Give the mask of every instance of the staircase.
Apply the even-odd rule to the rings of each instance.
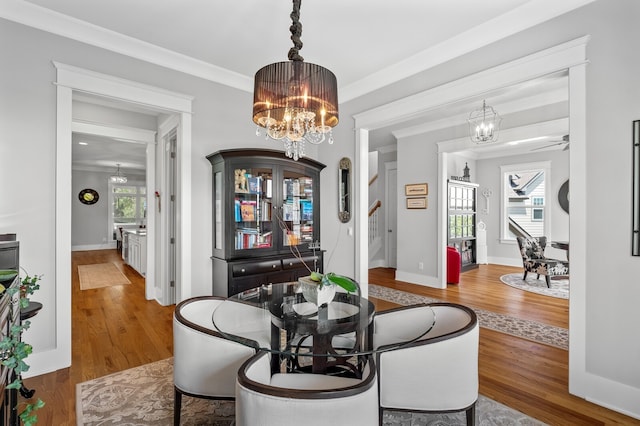
[[[383,249],[382,233],[381,226],[384,225],[380,223],[379,214],[382,204],[380,200],[376,200],[369,208],[368,217],[368,227],[369,259],[369,263],[371,268],[372,259]]]

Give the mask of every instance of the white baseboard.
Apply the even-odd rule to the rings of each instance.
[[[371,260],[369,263],[368,267],[370,268],[387,267],[386,261],[382,259],[379,259],[375,260]]]
[[[607,379],[603,377],[587,372],[585,373],[586,382],[586,391],[584,397],[586,400],[607,408],[621,413],[636,419],[640,419],[640,409],[638,403],[640,400],[640,389]]]
[[[117,246],[115,242],[111,242],[113,243],[107,243],[95,245],[80,245],[72,246],[72,251],[83,251],[98,250],[115,249]]]
[[[489,257],[488,259],[488,263],[491,264],[503,265],[504,266],[523,267],[522,259],[505,258],[499,257]]]
[[[418,274],[410,273],[396,270],[395,279],[401,281],[436,288],[442,288],[441,282],[440,278],[431,276],[427,276]]]

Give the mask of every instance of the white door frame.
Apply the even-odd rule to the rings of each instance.
[[[156,146],[156,131],[113,125],[105,123],[95,123],[76,120],[72,120],[72,132],[122,139],[137,143],[146,144],[146,150],[145,172],[146,176],[146,192],[147,204],[151,205],[156,172],[155,164]],[[153,284],[155,280],[154,270],[156,249],[154,234],[153,230],[156,229],[155,217],[148,214],[146,226],[153,231],[147,235],[147,251],[145,283],[145,297],[149,299],[153,298]],[[108,232],[111,233],[113,229],[109,227]],[[109,193],[110,199],[112,198],[112,193]]]
[[[397,184],[393,193],[397,196],[394,198],[390,197],[389,184],[390,181],[389,176],[392,170],[396,170],[396,184],[397,182],[397,161],[385,163],[385,260],[387,267],[395,268],[397,265],[397,211],[395,212],[396,223],[392,224],[390,220],[390,211],[394,208],[397,210],[398,205],[397,194]],[[396,238],[396,242],[395,247],[396,253],[392,253],[390,241],[392,237],[390,234],[391,225],[393,225],[393,238]],[[391,262],[393,255],[396,259],[396,262]]]
[[[56,172],[56,216],[55,220],[56,234],[55,246],[56,312],[56,344],[54,349],[34,354],[31,363],[42,374],[71,366],[71,208],[72,204],[70,187],[72,179],[72,104],[74,91],[89,93],[119,101],[136,103],[156,110],[180,115],[181,131],[180,161],[178,173],[181,196],[178,202],[181,217],[191,218],[191,125],[192,97],[174,92],[56,62],[52,62],[57,72],[56,83],[57,87]],[[178,275],[183,286],[178,297],[183,298],[191,293],[191,275],[190,271],[191,245],[191,225],[189,219],[179,222],[178,246],[179,264]]]
[[[586,285],[586,213],[587,176],[586,171],[586,85],[587,46],[590,36],[585,36],[416,94],[354,115],[356,142],[356,187],[361,190],[357,192],[356,206],[366,206],[356,210],[356,267],[355,276],[364,288],[363,295],[368,289],[367,225],[366,208],[368,204],[366,186],[368,179],[368,165],[366,154],[369,150],[369,132],[378,129],[401,123],[409,119],[418,117],[422,113],[473,96],[480,96],[489,92],[541,77],[558,71],[569,70],[569,131],[573,139],[582,143],[573,144],[570,159],[570,173],[572,213],[570,217],[570,231],[572,246],[576,246],[578,251],[571,250],[572,282],[584,284],[573,286],[570,301],[569,392],[578,396],[589,394],[593,379],[586,369]],[[442,211],[445,205],[444,194],[440,193],[438,197],[439,208],[438,213],[438,258],[440,280],[446,281],[446,235],[445,216]],[[441,167],[446,154],[438,153],[438,162]],[[441,189],[445,177],[440,175],[438,185]]]

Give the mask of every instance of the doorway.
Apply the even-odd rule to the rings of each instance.
[[[179,160],[177,182],[181,195],[177,200],[178,217],[191,217],[191,188],[189,174],[179,172],[191,169],[191,121],[192,97],[135,82],[90,71],[60,63],[54,62],[57,72],[57,133],[56,154],[57,158],[56,175],[56,271],[56,294],[57,306],[70,306],[71,302],[71,252],[71,207],[72,203],[70,190],[72,177],[71,157],[73,124],[73,92],[81,92],[104,98],[137,104],[158,112],[177,116],[180,124],[178,142]],[[191,258],[191,228],[190,221],[178,221],[177,230],[177,275],[179,279],[177,284],[176,299],[181,300],[191,294],[191,274],[188,265]],[[48,363],[54,370],[71,366],[71,322],[70,309],[56,309],[56,349],[47,354]],[[155,182],[155,176],[151,176],[150,181]]]
[[[386,212],[385,216],[386,228],[386,241],[385,245],[386,261],[387,267],[396,269],[397,265],[397,210],[398,206],[397,199],[397,162],[385,163],[385,198]]]
[[[569,133],[573,141],[584,141],[586,129],[586,46],[590,37],[587,36],[553,47],[455,81],[355,115],[356,154],[358,152],[356,167],[358,171],[356,178],[358,188],[364,188],[368,174],[368,166],[361,153],[369,151],[370,132],[413,119],[440,106],[461,101],[473,96],[479,96],[524,81],[565,70],[569,71]],[[569,229],[586,230],[586,216],[584,207],[586,203],[586,149],[582,143],[573,144],[570,159],[570,173],[572,210]],[[586,332],[584,328],[573,319],[570,323],[571,338],[569,352],[570,363],[569,386],[573,394],[579,394],[581,390],[576,389],[587,375],[585,362]],[[357,235],[362,236],[356,240],[356,278],[366,290],[368,286],[367,273],[367,224],[363,214],[357,214]],[[437,220],[431,223],[438,228],[438,245],[437,262],[440,278],[446,288],[446,257],[443,249],[446,245],[446,230],[443,210],[447,205],[441,192],[438,197]],[[586,281],[586,236],[581,232],[571,232],[573,245],[577,244],[581,252],[571,251],[572,275],[578,283]],[[570,302],[571,319],[584,318],[586,310],[586,297],[584,288],[573,286]],[[367,200],[361,191],[358,195],[357,206],[367,206]],[[438,170],[443,170],[444,154],[438,153]],[[437,184],[440,189],[447,177],[439,174]]]

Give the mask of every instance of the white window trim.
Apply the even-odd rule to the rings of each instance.
[[[505,195],[510,188],[507,187],[507,182],[505,178],[505,173],[510,173],[516,171],[522,171],[543,170],[545,174],[545,200],[550,198],[550,185],[546,184],[551,181],[551,161],[525,163],[500,166],[501,191],[500,204],[501,202],[500,217],[500,244],[516,244],[516,240],[509,237],[508,226],[506,223],[507,215],[507,209],[508,205],[505,201]],[[545,234],[551,235],[551,224],[549,219],[549,215],[545,214],[543,219],[544,224]]]
[[[109,235],[112,235],[114,230],[114,225],[113,208],[116,195],[114,195],[114,187],[119,186],[133,186],[137,188],[146,188],[146,183],[143,181],[130,180],[125,184],[115,184],[109,181],[109,191],[108,198],[109,206],[108,229]],[[123,194],[119,196],[129,196],[134,195],[137,199],[138,202],[144,202],[147,198],[147,194],[141,194],[137,192],[134,194]],[[142,217],[140,218],[136,217],[136,224],[138,220],[146,222],[146,218]],[[137,208],[136,211],[137,214]]]

